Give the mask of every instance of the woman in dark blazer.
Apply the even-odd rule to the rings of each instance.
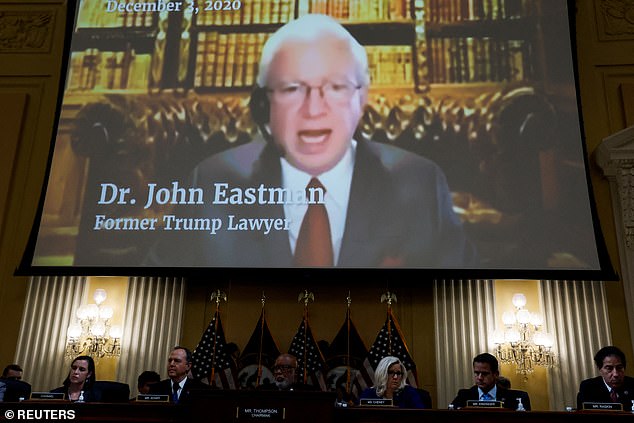
[[[93,358],[89,356],[79,356],[75,358],[71,364],[69,373],[62,386],[52,390],[51,392],[65,394],[65,399],[76,402],[88,402],[97,400],[95,391],[93,388],[96,377],[95,368],[95,364]]]

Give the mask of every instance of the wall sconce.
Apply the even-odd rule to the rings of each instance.
[[[67,331],[67,340],[65,356],[70,359],[80,355],[87,355],[97,359],[105,357],[119,357],[121,353],[121,348],[120,341],[122,334],[122,328],[119,326],[110,326],[110,320],[113,315],[113,311],[112,307],[101,305],[107,297],[107,292],[103,289],[96,289],[93,298],[95,303],[81,305],[76,312],[76,321],[70,324]]]
[[[537,313],[532,313],[525,308],[526,298],[524,294],[518,293],[513,296],[512,302],[516,312],[504,312],[502,318],[505,327],[504,331],[496,330],[493,337],[493,341],[496,345],[496,355],[501,363],[515,365],[517,374],[527,375],[533,372],[535,366],[550,368],[555,365],[555,354],[551,349],[554,341],[551,336],[542,329],[543,323],[543,317]]]

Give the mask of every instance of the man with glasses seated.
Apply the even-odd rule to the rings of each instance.
[[[407,372],[404,365],[398,358],[391,356],[386,356],[380,361],[375,370],[375,385],[364,390],[360,396],[360,402],[365,399],[391,399],[393,406],[404,408],[412,408],[421,409],[425,407],[420,394],[416,389],[411,386],[406,384]]]
[[[295,356],[285,353],[278,356],[272,369],[274,377],[274,382],[257,386],[258,389],[267,390],[290,391],[314,391],[318,389],[310,385],[309,385],[298,382],[297,377],[297,360]]]
[[[206,198],[189,209],[187,216],[223,225],[216,230],[191,230],[185,236],[179,231],[163,231],[159,243],[145,262],[150,265],[265,267],[362,267],[460,268],[473,267],[475,254],[454,211],[446,178],[439,166],[427,159],[394,146],[367,140],[355,135],[367,102],[370,80],[367,54],[363,46],[336,20],[326,15],[307,14],[282,26],[263,45],[256,85],[249,105],[253,120],[258,124],[262,137],[211,156],[200,163],[184,186],[202,188]]]

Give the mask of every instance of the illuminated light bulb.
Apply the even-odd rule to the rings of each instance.
[[[112,326],[109,333],[112,338],[119,339],[122,337],[122,328],[119,326]]]
[[[99,313],[99,318],[107,320],[113,317],[113,311],[112,307],[108,306],[103,306],[105,307],[101,307]]]
[[[74,324],[69,325],[67,332],[67,338],[72,339],[76,339],[80,338],[82,331],[82,326],[76,323],[72,323]]]
[[[525,306],[526,304],[526,298],[524,294],[520,293],[517,293],[513,295],[512,300],[513,305],[517,308],[521,308]]]
[[[531,316],[530,322],[535,326],[539,327],[540,326],[543,324],[543,317],[538,313],[532,313]]]
[[[94,300],[97,305],[101,305],[105,300],[107,298],[107,294],[105,290],[103,289],[96,289],[94,293],[93,298]]]
[[[95,304],[89,304],[84,306],[85,308],[85,315],[87,319],[94,319],[98,317],[99,315],[99,307]]]
[[[515,324],[516,320],[515,313],[507,311],[503,313],[502,320],[504,324],[504,325],[509,326]]]
[[[526,324],[530,322],[531,318],[531,314],[527,309],[522,309],[517,312],[516,316],[518,323],[522,324]]]
[[[101,322],[100,322],[93,324],[90,328],[90,332],[95,336],[96,336],[100,337],[104,335],[106,330],[105,325]]]
[[[496,344],[500,344],[504,343],[504,332],[499,330],[496,330],[493,335],[493,342]]]

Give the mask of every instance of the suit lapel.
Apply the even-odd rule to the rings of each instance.
[[[355,162],[350,191],[350,195],[345,227],[338,265],[345,267],[364,267],[370,265],[382,265],[381,260],[384,256],[386,246],[397,237],[397,232],[392,230],[394,221],[384,218],[386,210],[394,204],[391,179],[392,177],[380,161],[378,152],[373,151],[370,144],[366,141],[357,142]]]
[[[265,265],[272,265],[282,267],[288,267],[292,266],[292,257],[288,235],[287,231],[281,230],[274,230],[266,235],[260,232],[255,232],[253,241],[261,245],[261,252]],[[282,187],[281,174],[280,155],[277,149],[271,143],[267,143],[260,155],[254,163],[251,179],[252,186],[258,186],[262,182],[265,186],[274,187]],[[257,213],[254,218],[265,218],[276,219],[285,217],[283,205],[256,207]]]

